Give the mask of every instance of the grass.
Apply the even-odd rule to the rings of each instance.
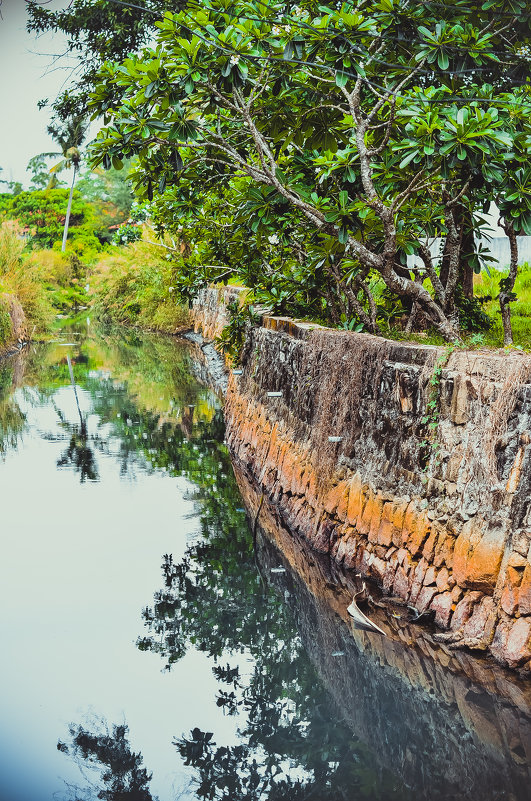
[[[15,296],[22,306],[28,322],[39,331],[45,330],[53,318],[54,314],[50,297],[45,285],[43,267],[38,263],[29,263],[23,258],[24,242],[19,237],[15,226],[7,221],[0,225],[0,291]]]
[[[8,341],[11,335],[12,329],[11,317],[10,316],[7,307],[0,297],[0,347],[6,342]]]
[[[510,304],[513,334],[515,346],[525,350],[531,350],[531,265],[526,263],[519,268],[514,289],[517,300]],[[475,293],[477,297],[484,300],[484,309],[493,322],[492,329],[484,334],[484,345],[488,347],[503,348],[503,331],[500,314],[498,297],[499,291],[499,281],[508,275],[508,270],[498,272],[493,270],[490,276],[483,272],[475,278]]]
[[[115,322],[124,323],[171,334],[178,328],[189,323],[188,307],[178,300],[173,286],[171,262],[165,259],[161,249],[147,242],[140,240],[131,244],[114,249],[112,253],[108,253],[96,266],[90,281],[92,288],[93,309],[98,317]]]

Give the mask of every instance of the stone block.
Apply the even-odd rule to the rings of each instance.
[[[360,475],[356,474],[352,479],[350,483],[347,513],[347,519],[350,525],[357,528],[359,520],[362,514],[364,503],[364,497]]]
[[[468,383],[464,376],[454,372],[453,390],[450,405],[450,411],[449,416],[452,422],[457,425],[464,425],[470,418],[468,411],[468,398],[469,396]]]
[[[476,639],[484,639],[487,643],[491,639],[494,626],[496,622],[496,606],[493,597],[484,596],[479,603],[474,608],[470,617],[464,626],[463,633],[465,638]]]
[[[519,667],[531,659],[531,617],[521,617],[516,620],[503,620],[498,624],[492,644],[491,650],[496,659],[513,668]]]
[[[518,606],[519,597],[518,594],[518,589],[508,583],[503,590],[500,601],[500,605],[504,612],[510,616],[514,615]]]
[[[387,562],[386,569],[382,584],[384,593],[390,594],[393,588],[395,578],[395,574],[397,565],[394,559],[390,562]]]
[[[448,628],[449,623],[452,612],[453,602],[452,597],[450,592],[445,592],[435,596],[430,605],[430,607],[435,613],[435,623],[441,628]]]
[[[402,566],[399,566],[396,571],[394,579],[393,588],[393,594],[405,600],[409,597],[409,586],[408,579],[407,575]]]
[[[387,567],[387,563],[382,559],[378,557],[373,557],[370,566],[369,574],[381,583],[383,580],[386,573]]]
[[[437,576],[436,582],[438,591],[443,593],[450,589],[448,580],[449,578],[449,572],[446,567],[442,567]]]
[[[418,512],[414,503],[415,502],[411,502],[408,507],[404,517],[404,521],[402,531],[402,543],[414,557],[421,552],[431,530],[431,522],[424,512]]]
[[[458,630],[464,626],[471,616],[474,607],[481,598],[481,593],[477,592],[469,592],[458,602],[451,622],[451,626],[452,630]]]
[[[456,541],[453,557],[453,576],[461,587],[490,592],[494,590],[500,567],[504,549],[506,532],[502,527],[493,528],[480,519],[474,518],[466,522]]]
[[[435,586],[427,586],[422,588],[416,600],[416,604],[415,605],[419,613],[421,614],[427,610],[431,602],[437,591]]]
[[[383,504],[381,498],[375,494],[369,489],[361,518],[359,522],[359,530],[361,534],[368,535],[371,530],[374,532],[373,541],[376,542],[375,520],[379,526],[379,523]]]
[[[377,540],[378,544],[388,547],[392,544],[393,529],[394,529],[392,520],[393,514],[393,503],[387,502],[383,506],[380,524],[377,534]]]
[[[357,547],[357,543],[355,535],[344,537],[345,547],[343,559],[343,566],[347,569],[353,569],[356,563]]]
[[[332,515],[337,512],[339,506],[343,510],[345,510],[345,518],[346,516],[346,507],[348,500],[349,487],[347,481],[341,481],[331,488],[324,499],[324,508],[327,513]],[[346,496],[347,501],[344,500]]]
[[[440,528],[434,523],[432,523],[431,531],[423,547],[422,555],[430,562],[433,560],[434,556],[435,549],[438,537],[440,532]]]
[[[527,615],[531,614],[531,565],[528,564],[525,569],[523,575],[522,580],[520,584],[518,596],[519,612],[522,615]]]
[[[423,582],[425,586],[430,586],[436,584],[436,569],[432,564],[427,570],[425,574]]]
[[[445,565],[451,568],[453,561],[453,556],[455,541],[454,537],[447,534],[445,530],[441,529],[437,540],[433,560],[435,567],[439,568]]]

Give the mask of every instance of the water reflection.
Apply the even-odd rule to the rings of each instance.
[[[65,793],[61,794],[61,801],[90,801],[97,799],[108,801],[158,801],[150,792],[149,786],[153,775],[144,767],[142,754],[133,752],[128,739],[128,725],[114,725],[111,730],[104,720],[93,720],[89,726],[71,724],[69,731],[69,742],[58,741],[57,747],[59,751],[71,757],[88,783],[84,787],[68,784]]]
[[[121,801],[171,801],[178,797],[211,801],[351,801],[521,799],[527,798],[531,752],[530,689],[490,664],[445,649],[395,620],[388,639],[352,630],[346,611],[352,592],[351,579],[289,536],[238,471],[238,487],[225,444],[221,403],[193,378],[200,353],[160,338],[104,331],[100,336],[81,328],[0,366],[0,449],[8,466],[31,438],[27,464],[36,472],[33,493],[52,464],[59,468],[42,492],[62,499],[50,504],[50,522],[32,547],[44,542],[23,597],[15,581],[5,603],[15,596],[19,607],[37,583],[45,553],[56,547],[56,557],[46,563],[48,587],[28,603],[29,613],[2,641],[16,640],[28,666],[38,662],[20,696],[41,673],[51,674],[30,711],[36,718],[46,692],[62,699],[65,679],[80,674],[68,712],[63,711],[51,737],[64,764],[66,756],[81,768],[81,780],[68,779],[60,801],[98,798]],[[145,702],[156,731],[164,729],[168,751],[162,774],[178,774],[181,791],[173,791],[173,779],[157,786],[153,765],[163,744],[149,751],[154,731],[133,726],[139,702]],[[141,680],[132,693],[134,701],[112,716],[102,699],[108,686],[116,692],[127,679],[135,659],[142,661]],[[188,529],[172,518],[178,492],[156,495],[169,477],[179,477],[179,493],[194,504]],[[89,519],[85,530],[65,533],[57,519],[68,494]],[[43,645],[33,653],[34,642],[42,630],[62,664],[76,666],[57,679],[43,661],[50,656]],[[122,521],[136,496],[123,490],[133,484],[137,493],[149,485],[133,515],[145,515],[139,528],[121,534]],[[44,791],[12,793],[0,775],[0,799],[52,800]],[[58,602],[36,620],[34,608],[57,586]],[[81,698],[109,720],[76,717]],[[125,625],[116,610],[127,600],[127,649],[118,650]],[[261,508],[254,544],[242,502],[243,495],[251,522]],[[79,396],[77,409],[66,354],[70,354]],[[74,604],[78,604],[57,632],[50,627]],[[155,703],[151,692],[162,674],[166,680]],[[17,660],[17,647],[10,646],[4,668]],[[56,565],[72,549],[71,569]],[[105,581],[100,579],[99,566],[112,559]],[[24,536],[40,523],[37,507]],[[166,524],[170,536],[159,546],[157,536]],[[4,686],[15,686],[15,671],[2,678]],[[98,668],[104,676],[100,685],[91,678]],[[138,597],[129,585],[143,583]],[[178,673],[190,657],[192,668]],[[39,763],[32,751],[28,764]],[[73,479],[64,492],[64,477]],[[25,632],[25,620],[36,628]]]

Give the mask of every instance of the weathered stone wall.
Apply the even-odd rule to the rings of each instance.
[[[235,302],[239,303],[242,296],[247,290],[240,287],[230,286],[225,286],[217,288],[204,289],[199,292],[193,303],[191,313],[195,331],[200,331],[206,339],[213,339],[219,336],[229,321],[227,306],[231,303]]]
[[[406,797],[425,800],[493,801],[504,798],[528,799],[531,758],[531,685],[488,659],[479,659],[463,650],[453,650],[435,641],[431,631],[409,624],[406,610],[397,608],[392,616],[373,606],[368,614],[384,629],[388,637],[357,630],[346,610],[353,593],[359,589],[360,581],[351,571],[343,572],[332,559],[318,554],[283,527],[275,507],[261,501],[261,495],[236,466],[238,484],[252,520],[258,517],[257,560],[265,580],[274,584],[290,606],[305,647],[337,707],[337,713],[351,728],[353,733],[371,748],[377,759],[409,788]]]
[[[531,422],[531,361],[527,355],[453,350],[393,342],[366,335],[335,331],[265,316],[262,327],[252,330],[242,355],[242,375],[231,375],[226,402],[227,438],[232,455],[255,480],[291,530],[303,536],[317,550],[330,555],[337,562],[379,582],[384,593],[404,599],[421,614],[432,615],[448,642],[491,652],[497,660],[512,667],[531,670],[531,466],[530,462]]]

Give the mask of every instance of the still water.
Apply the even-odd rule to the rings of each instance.
[[[191,345],[133,333],[94,332],[83,322],[61,330],[55,341],[0,364],[0,585],[2,658],[0,662],[0,801],[173,801],[177,799],[229,799],[233,801],[353,801],[357,799],[529,799],[531,726],[529,686],[488,664],[413,645],[411,631],[398,627],[395,639],[354,631],[344,613],[351,588],[347,577],[294,541],[265,508],[254,537],[247,522],[254,519],[252,490],[232,467],[225,444],[221,401],[196,378],[202,373],[201,351]],[[74,394],[66,355],[70,355],[77,386]]]

